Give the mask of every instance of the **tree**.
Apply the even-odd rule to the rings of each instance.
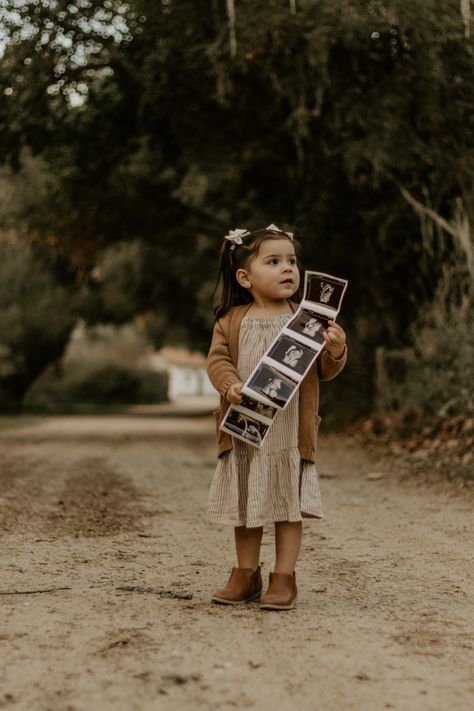
[[[12,165],[20,165],[26,147],[47,162],[58,183],[38,210],[28,216],[30,228],[38,235],[54,235],[63,257],[55,262],[59,279],[89,292],[82,305],[89,319],[128,318],[131,313],[159,312],[164,331],[178,323],[193,343],[206,347],[210,323],[206,302],[211,289],[218,247],[228,227],[257,227],[271,222],[291,224],[302,236],[305,263],[351,279],[344,315],[360,347],[360,371],[370,380],[370,350],[380,342],[395,346],[407,342],[408,326],[434,294],[445,262],[456,257],[462,290],[466,288],[473,213],[473,82],[472,41],[458,7],[447,0],[413,3],[408,0],[324,0],[290,3],[280,1],[235,3],[235,48],[230,46],[228,5],[222,0],[168,2],[97,0],[27,0],[6,23],[9,39],[0,73],[0,86],[5,98],[0,114],[3,126],[2,153]],[[127,307],[111,313],[96,266],[106,257],[118,244],[132,242],[137,265]]]
[[[66,289],[57,284],[52,273],[44,269],[30,247],[20,243],[10,236],[0,234],[0,408],[4,410],[18,407],[29,387],[49,363],[58,358],[62,353],[76,319],[74,302]]]

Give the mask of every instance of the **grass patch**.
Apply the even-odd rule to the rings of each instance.
[[[20,414],[18,415],[0,415],[0,431],[5,430],[18,429],[31,426],[39,423],[42,418],[39,416],[32,416],[28,414]]]

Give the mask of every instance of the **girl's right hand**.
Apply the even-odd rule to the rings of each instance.
[[[239,382],[233,384],[228,390],[226,394],[226,398],[230,404],[237,405],[241,403],[242,399],[242,389],[243,383]]]

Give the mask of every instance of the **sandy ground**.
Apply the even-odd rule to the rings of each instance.
[[[205,519],[206,498],[215,463],[212,424],[210,417],[134,416],[46,418],[23,428],[0,431],[2,574],[0,585],[0,708],[34,711],[145,711],[159,709],[320,709],[324,711],[437,710],[464,711],[474,708],[474,601],[472,580],[473,536],[472,495],[446,483],[427,485],[412,477],[400,477],[389,462],[371,460],[352,441],[331,435],[321,436],[319,461],[325,520],[307,522],[298,576],[300,592],[298,608],[286,613],[262,612],[256,603],[232,608],[209,604],[212,591],[224,582],[233,563],[232,529],[207,526]],[[273,533],[267,529],[262,552],[265,579],[273,563]]]

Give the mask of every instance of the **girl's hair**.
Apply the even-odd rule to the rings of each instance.
[[[227,239],[221,247],[219,268],[217,281],[212,296],[213,304],[217,292],[220,290],[220,299],[214,307],[214,312],[216,320],[225,315],[235,305],[250,303],[252,299],[250,292],[239,284],[236,278],[236,270],[243,268],[247,268],[250,261],[258,252],[261,244],[268,239],[291,239],[283,232],[274,232],[264,229],[257,230],[242,238],[242,244],[235,244],[235,248],[231,249],[234,243]],[[300,250],[298,242],[293,240],[299,270],[300,266],[299,260]],[[301,299],[300,289],[290,299],[298,303]]]

